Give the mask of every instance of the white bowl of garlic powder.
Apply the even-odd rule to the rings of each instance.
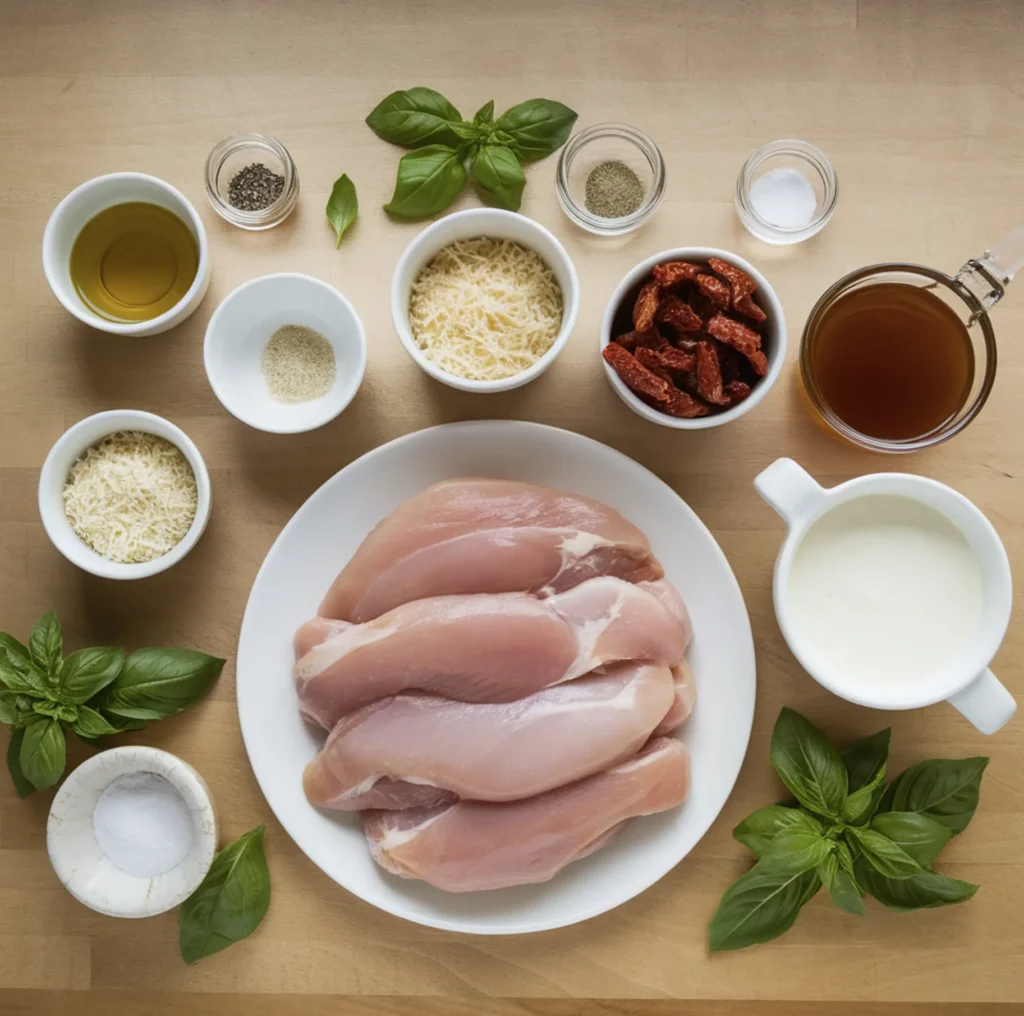
[[[84,905],[109,916],[136,918],[155,916],[180,904],[194,892],[210,869],[217,847],[217,817],[206,783],[190,765],[170,753],[150,747],[132,746],[102,751],[79,766],[64,782],[53,800],[47,824],[47,849],[55,872],[68,891]]]

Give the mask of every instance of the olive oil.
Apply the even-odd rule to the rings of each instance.
[[[112,206],[100,212],[85,225],[75,240],[70,257],[70,277],[79,297],[92,312],[109,321],[126,323],[152,320],[175,306],[188,291],[197,276],[199,259],[197,242],[190,228],[176,214],[161,206],[143,202],[130,202]]]

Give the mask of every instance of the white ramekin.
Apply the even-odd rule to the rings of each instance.
[[[206,465],[197,447],[181,429],[162,417],[138,410],[114,410],[87,417],[71,427],[53,444],[40,473],[38,500],[42,523],[52,543],[71,562],[86,571],[99,577],[123,580],[143,578],[162,572],[181,560],[198,541],[207,524],[211,506],[211,487]],[[193,471],[197,486],[197,510],[192,525],[182,540],[166,554],[144,563],[116,563],[103,557],[87,545],[73,530],[64,510],[63,492],[70,468],[88,449],[108,435],[118,431],[142,431],[164,438],[180,449]]]
[[[162,179],[142,173],[123,172],[100,176],[84,182],[64,197],[51,214],[44,232],[42,254],[44,272],[53,293],[68,312],[86,324],[112,334],[135,336],[150,336],[169,330],[187,319],[197,308],[205,295],[210,279],[210,258],[205,228],[194,207],[183,194]],[[109,207],[127,202],[148,202],[168,209],[188,225],[195,237],[199,252],[199,262],[196,277],[186,294],[171,309],[148,321],[118,323],[107,320],[94,313],[82,302],[71,281],[69,266],[72,247],[83,227],[100,212]]]
[[[686,247],[662,251],[637,264],[620,282],[607,305],[600,333],[600,351],[611,342],[614,320],[625,297],[660,263],[683,260],[704,265],[711,256],[733,265],[751,276],[757,284],[757,301],[768,315],[763,347],[768,363],[768,373],[753,387],[750,395],[739,404],[722,412],[691,419],[673,417],[649,406],[630,390],[607,362],[602,360],[606,376],[619,397],[637,414],[656,424],[680,430],[702,430],[724,425],[746,414],[762,401],[779,376],[785,357],[787,342],[787,332],[782,306],[773,288],[760,272],[744,259],[726,250],[708,247]]]
[[[552,364],[566,344],[574,328],[579,308],[579,284],[573,263],[561,243],[544,227],[520,214],[493,208],[473,208],[448,215],[424,229],[407,247],[396,266],[391,287],[391,310],[394,326],[400,341],[411,358],[432,378],[463,391],[484,393],[508,391],[526,384],[540,375]],[[455,241],[485,236],[512,240],[536,251],[552,269],[563,292],[563,315],[561,328],[551,348],[531,367],[511,377],[492,381],[479,381],[460,378],[441,369],[424,355],[414,339],[409,323],[409,301],[412,284],[422,268],[440,249]]]

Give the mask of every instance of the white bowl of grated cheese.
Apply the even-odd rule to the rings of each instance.
[[[52,447],[41,470],[38,497],[41,520],[52,543],[70,562],[98,577],[125,580],[143,578],[162,572],[182,559],[198,541],[208,522],[211,504],[211,487],[206,465],[197,447],[180,428],[160,416],[137,410],[114,410],[89,416],[68,429]],[[115,468],[105,473],[103,457],[94,453],[95,464],[77,487],[70,502],[67,492],[74,467],[114,435],[153,435],[159,441],[138,444],[130,471]],[[135,499],[123,488],[126,475],[147,488]],[[148,560],[141,560],[156,539],[165,541]],[[175,455],[169,463],[167,442],[184,457],[184,462]],[[124,449],[113,449],[112,461],[117,453],[124,457]],[[98,552],[94,545],[109,548],[107,553]],[[94,538],[94,544],[86,543],[86,535]],[[69,509],[77,520],[73,526]],[[122,525],[117,519],[129,515]]]
[[[579,308],[579,286],[575,268],[563,246],[547,229],[523,215],[494,208],[474,208],[448,215],[423,230],[408,246],[397,264],[391,286],[391,313],[398,338],[410,356],[431,378],[467,392],[503,392],[527,384],[546,370],[559,355],[573,331]],[[471,247],[477,241],[493,241],[485,255]],[[439,259],[447,250],[447,264],[439,265]]]

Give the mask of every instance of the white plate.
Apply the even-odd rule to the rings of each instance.
[[[243,620],[237,663],[237,695],[242,733],[255,775],[274,813],[302,851],[336,882],[374,906],[417,923],[454,931],[487,934],[525,933],[569,925],[608,911],[645,890],[685,857],[719,814],[739,773],[749,739],[755,699],[755,662],[750,625],[741,592],[725,557],[707,528],[675,492],[649,471],[618,452],[580,435],[536,424],[507,420],[442,425],[400,438],[363,456],[332,477],[300,508],[273,545],[255,581]],[[293,632],[315,611],[326,589],[372,527],[405,500],[436,481],[474,475],[508,478],[561,488],[598,499],[618,510],[642,530],[690,609],[696,634],[689,655],[697,683],[697,707],[681,734],[692,755],[692,792],[682,808],[634,821],[610,846],[569,867],[548,883],[478,893],[451,894],[385,873],[371,860],[357,815],[324,815],[306,802],[301,785],[302,770],[324,738],[301,721],[291,677]]]

